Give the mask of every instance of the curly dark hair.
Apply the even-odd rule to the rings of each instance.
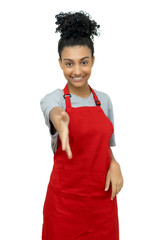
[[[81,11],[73,13],[71,12],[65,13],[61,12],[54,17],[58,20],[55,22],[58,26],[55,32],[60,32],[60,37],[61,37],[58,43],[58,51],[60,59],[61,59],[61,53],[64,47],[67,46],[77,46],[75,45],[83,46],[87,45],[91,50],[92,58],[94,53],[94,48],[93,43],[94,35],[99,36],[100,34],[97,30],[100,26],[93,20],[91,20],[91,16],[88,13]]]

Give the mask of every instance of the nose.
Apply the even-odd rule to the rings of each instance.
[[[81,69],[80,64],[79,66],[78,64],[74,66],[73,73],[74,76],[80,76],[82,72]]]

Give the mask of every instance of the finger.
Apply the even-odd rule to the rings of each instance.
[[[69,119],[67,113],[64,111],[62,111],[61,114],[63,120],[68,122],[66,123],[68,124],[69,123]]]
[[[117,187],[117,195],[121,190],[123,185],[121,184],[120,183]]]
[[[110,178],[109,174],[107,174],[105,187],[105,191],[107,191],[109,189],[110,183]]]
[[[68,146],[68,152],[67,150],[68,156],[68,158],[71,159],[72,157],[72,153],[70,149],[70,146]]]
[[[116,192],[112,192],[111,200],[113,200],[116,195]]]
[[[69,141],[68,139],[67,146],[67,154],[69,159],[72,158],[72,153],[70,147]]]
[[[65,151],[67,146],[67,134],[68,133],[64,132],[62,138],[62,150]]]
[[[117,193],[116,185],[114,184],[112,184],[112,190],[111,199],[112,201]]]
[[[65,151],[66,149],[67,144],[66,146],[67,143],[66,138],[64,135],[62,138],[62,150]]]
[[[69,131],[67,134],[67,141],[66,150],[68,157],[68,158],[72,158],[72,155],[69,142]]]

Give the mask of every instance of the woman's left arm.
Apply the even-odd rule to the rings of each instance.
[[[116,160],[111,149],[110,147],[111,153],[111,160],[109,169],[107,173],[106,180],[105,191],[107,191],[109,187],[111,181],[112,187],[112,191],[111,200],[113,200],[116,194],[118,194],[123,186],[124,181],[123,178],[121,171],[120,165]]]

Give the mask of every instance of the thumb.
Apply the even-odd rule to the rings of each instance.
[[[106,179],[105,190],[106,192],[109,188],[110,182],[110,176],[111,175],[107,174]]]
[[[68,112],[62,111],[61,114],[63,120],[66,121],[67,121],[68,124],[69,121],[69,117],[67,113]]]

